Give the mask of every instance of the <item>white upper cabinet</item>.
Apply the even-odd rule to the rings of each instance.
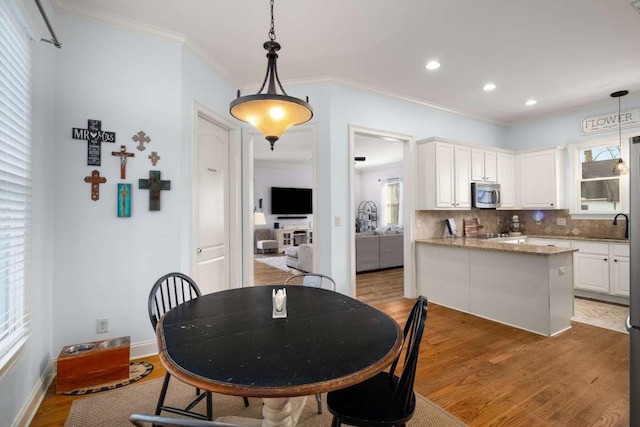
[[[442,209],[471,209],[471,191],[470,187],[471,177],[471,148],[433,140],[427,142],[418,142],[419,178],[418,189],[419,193],[418,208],[423,210]]]
[[[501,209],[511,209],[516,208],[516,185],[515,162],[515,154],[497,153],[496,157],[497,169],[497,183],[500,184],[501,194]]]
[[[471,180],[477,182],[489,182],[493,183],[497,182],[497,153],[493,151],[489,151],[480,149],[471,149]]]
[[[563,209],[563,175],[562,171],[563,153],[560,149],[553,149],[522,154],[518,155],[520,163],[520,196],[521,204],[520,208],[525,209]]]

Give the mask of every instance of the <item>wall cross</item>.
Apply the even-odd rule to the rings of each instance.
[[[149,173],[149,179],[139,179],[139,189],[149,189],[149,211],[160,211],[160,198],[162,190],[170,190],[171,181],[167,180],[161,180],[161,172],[151,170]]]
[[[127,157],[134,157],[135,155],[134,153],[130,153],[126,151],[126,147],[123,145],[121,145],[120,151],[116,151],[112,152],[112,156],[119,156],[120,158],[120,178],[122,179],[126,179],[126,171]]]
[[[91,176],[84,177],[84,181],[91,184],[91,200],[95,201],[99,200],[99,185],[107,182],[107,179],[103,177],[100,177],[100,172],[97,170],[93,170]]]
[[[101,142],[115,143],[116,136],[115,132],[101,131],[101,121],[89,119],[88,122],[87,129],[72,128],[72,138],[74,139],[87,140],[87,165],[92,166],[101,166]]]

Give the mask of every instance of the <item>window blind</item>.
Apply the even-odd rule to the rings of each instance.
[[[18,12],[8,0],[0,0],[0,84],[0,370],[6,365],[27,339],[29,331],[29,307],[27,295],[27,269],[29,261],[29,243],[31,212],[31,152],[30,129],[31,125],[30,100],[30,73],[31,58],[29,40]]]

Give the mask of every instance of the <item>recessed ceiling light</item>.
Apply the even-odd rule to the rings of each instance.
[[[525,102],[526,107],[527,106],[532,106],[536,104],[537,104],[537,100],[533,99],[530,99]]]
[[[428,70],[434,70],[438,69],[441,65],[438,61],[432,60],[427,63],[426,68]]]
[[[496,89],[496,85],[493,83],[488,83],[484,85],[483,90],[486,91],[491,91],[495,89]]]

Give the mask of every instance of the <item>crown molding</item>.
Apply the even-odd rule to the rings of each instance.
[[[63,15],[81,18],[117,28],[130,30],[136,32],[144,33],[162,39],[183,44],[187,37],[181,33],[175,32],[159,27],[146,24],[130,19],[124,18],[100,11],[94,9],[84,8],[69,4],[61,0],[52,0],[53,7],[56,12]]]

